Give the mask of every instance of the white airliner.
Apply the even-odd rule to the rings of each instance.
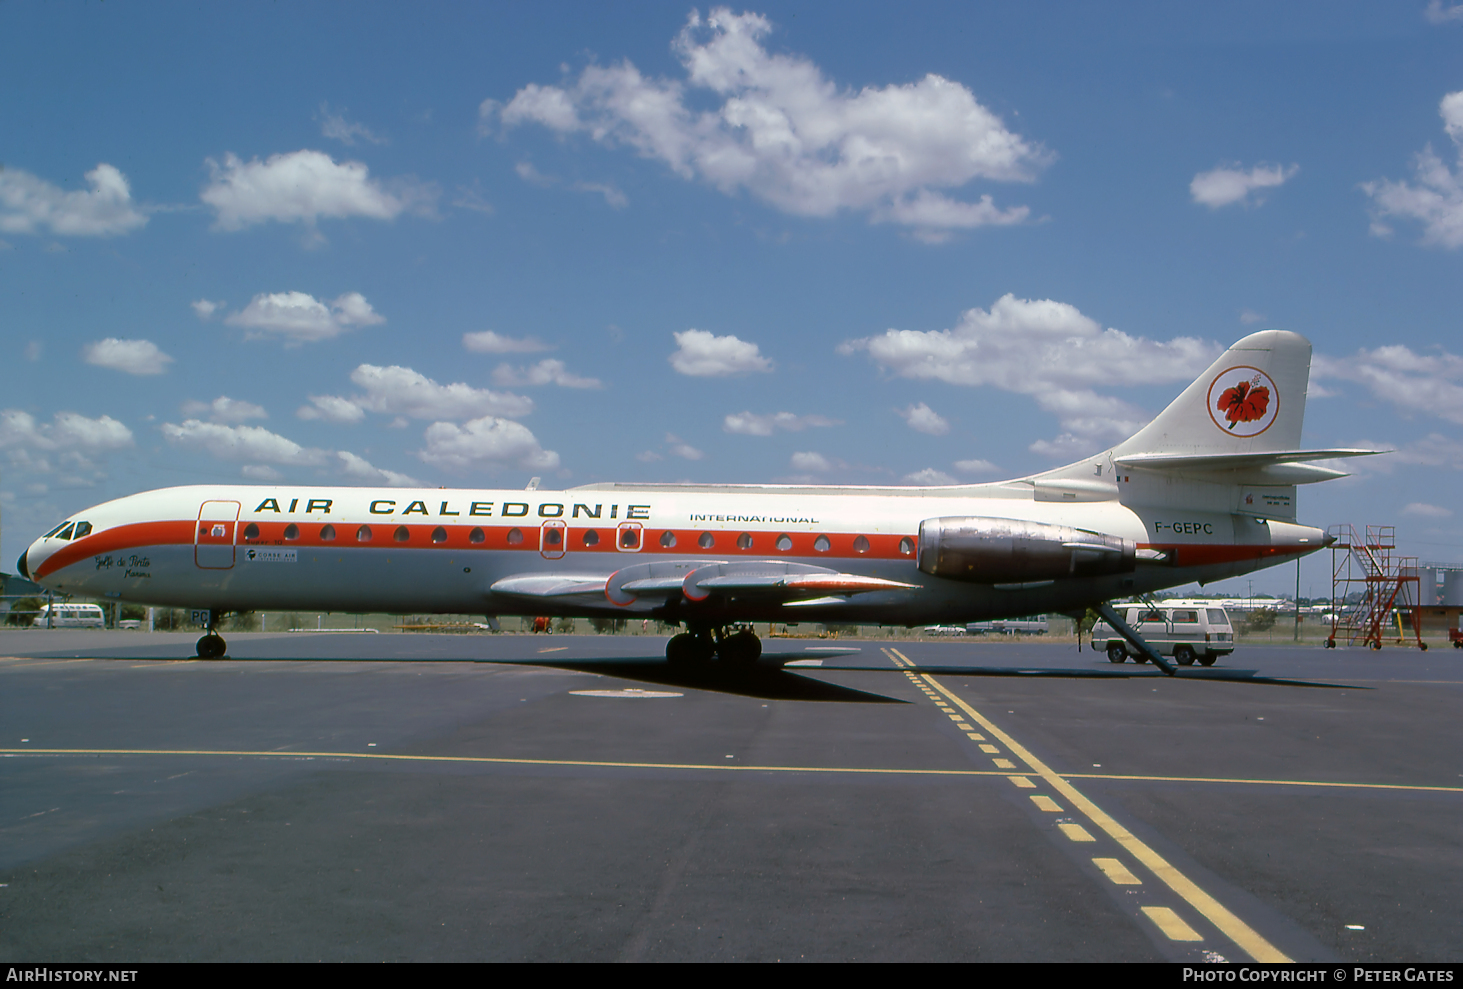
[[[60,593],[222,612],[263,609],[464,613],[653,618],[686,626],[666,647],[672,662],[753,663],[762,651],[748,624],[763,621],[927,625],[1099,608],[1110,599],[1244,574],[1312,553],[1330,542],[1323,530],[1295,523],[1295,486],[1346,475],[1313,462],[1376,451],[1299,449],[1312,347],[1300,334],[1272,330],[1251,334],[1230,348],[1152,422],[1118,446],[1066,467],[1012,481],[936,487],[868,487],[597,483],[561,491],[220,485],[177,487],[131,495],[85,510],[34,542],[20,558],[19,572]],[[210,623],[197,655],[220,658],[226,647]]]

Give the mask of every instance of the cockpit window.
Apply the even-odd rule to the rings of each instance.
[[[82,521],[77,523],[76,528],[73,534],[73,539],[79,539],[91,533],[92,531],[92,525],[88,522]]]
[[[74,524],[68,524],[57,534],[57,538],[64,540],[68,540],[72,538]]]
[[[55,536],[70,523],[66,522],[63,522],[45,535],[43,538],[50,538]]]

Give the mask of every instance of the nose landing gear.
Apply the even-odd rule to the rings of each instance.
[[[218,612],[209,609],[207,613],[206,627],[207,633],[196,642],[196,654],[199,659],[211,660],[223,658],[226,654],[227,648],[227,642],[217,633],[216,628],[220,616]]]

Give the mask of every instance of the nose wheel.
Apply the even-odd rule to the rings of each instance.
[[[218,612],[210,610],[208,614],[207,633],[196,642],[196,652],[197,658],[207,660],[218,659],[226,656],[227,642],[216,632],[216,623],[218,619]]]

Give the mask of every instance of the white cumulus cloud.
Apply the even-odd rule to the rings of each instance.
[[[1020,222],[1028,216],[1027,207],[997,209],[986,196],[977,204],[950,199],[938,190],[959,188],[974,180],[1031,181],[1052,156],[1010,129],[964,85],[931,73],[912,83],[842,89],[804,56],[769,53],[762,43],[772,26],[764,16],[716,8],[705,19],[693,12],[672,46],[685,71],[685,80],[648,78],[627,60],[611,66],[589,65],[570,86],[527,84],[505,105],[489,99],[479,108],[483,126],[535,123],[562,134],[583,132],[606,146],[628,146],[644,157],[662,162],[683,179],[701,179],[729,196],[744,191],[780,210],[794,215],[827,217],[846,209],[865,213],[872,219],[932,231]]]
[[[337,219],[356,216],[390,221],[406,210],[430,213],[437,192],[431,187],[406,178],[386,185],[370,178],[366,164],[350,161],[338,163],[323,151],[301,150],[246,162],[229,152],[221,163],[208,158],[211,179],[200,195],[201,200],[216,211],[216,228],[231,231],[270,221],[285,223],[299,222],[313,227],[321,217]]]
[[[502,335],[489,331],[464,333],[462,339],[465,349],[475,352],[500,354],[505,353],[529,353],[546,351],[554,348],[532,337],[516,338]]]
[[[510,466],[531,470],[551,470],[560,467],[560,458],[556,452],[543,449],[531,431],[520,423],[498,417],[489,416],[471,420],[461,426],[447,422],[434,422],[425,432],[427,447],[418,454],[425,463],[455,469],[493,469]]]
[[[362,409],[373,412],[422,419],[479,419],[483,417],[520,417],[532,411],[533,404],[530,399],[514,394],[474,388],[464,383],[441,384],[407,367],[362,364],[351,373],[351,380],[365,392],[351,400]]]
[[[980,459],[969,459],[954,462],[955,469],[964,474],[975,476],[987,476],[1001,473],[1001,468],[988,460]]]
[[[948,421],[930,408],[926,403],[922,402],[904,409],[896,409],[895,412],[902,417],[910,428],[916,431],[937,436],[947,434],[951,428]]]
[[[346,293],[327,304],[304,292],[289,291],[256,295],[244,309],[225,318],[225,323],[246,328],[249,339],[263,339],[273,334],[295,345],[332,338],[356,326],[377,325],[386,322],[359,292]]]
[[[29,413],[16,409],[0,410],[0,449],[29,449],[39,451],[80,451],[88,453],[98,453],[130,447],[134,442],[132,433],[124,424],[105,415],[93,419],[71,412],[56,413],[50,424],[40,423]]]
[[[1372,233],[1387,237],[1392,231],[1386,219],[1394,217],[1418,221],[1423,225],[1423,243],[1450,248],[1463,247],[1463,90],[1444,95],[1439,107],[1446,132],[1458,149],[1457,171],[1453,170],[1427,145],[1415,160],[1415,182],[1382,180],[1363,184],[1362,189],[1372,198]]]
[[[673,334],[679,349],[667,358],[676,372],[690,376],[721,377],[756,372],[771,372],[774,363],[761,355],[757,344],[741,340],[734,335],[716,336],[709,331],[689,329]]]
[[[819,474],[826,473],[846,466],[840,461],[833,460],[820,453],[813,451],[793,452],[790,458],[790,465],[792,469],[804,472]]]
[[[223,307],[225,303],[222,301],[215,302],[207,299],[200,299],[189,303],[199,318],[206,321],[210,319],[217,311]]]
[[[1420,502],[1413,502],[1405,506],[1402,510],[1402,514],[1413,517],[1443,519],[1452,517],[1454,512],[1448,508]]]
[[[358,139],[377,145],[388,143],[386,138],[376,134],[363,124],[346,120],[344,107],[339,113],[331,113],[328,103],[322,103],[319,111],[320,115],[322,136],[339,141],[349,146],[355,146]]]
[[[85,346],[82,350],[83,359],[90,364],[141,376],[163,374],[174,359],[160,350],[155,344],[146,340],[126,340],[115,338],[108,338]]]
[[[759,436],[771,436],[775,431],[798,432],[808,428],[842,426],[843,422],[820,415],[798,415],[788,412],[779,412],[771,414],[756,414],[749,411],[725,415],[723,429],[728,433]]]
[[[920,471],[905,475],[902,479],[909,484],[923,486],[951,485],[959,483],[957,479],[946,473],[933,468],[926,468]]]
[[[405,474],[375,467],[363,458],[353,453],[345,451],[337,451],[335,455],[340,462],[343,473],[352,479],[396,487],[422,487],[422,483]]]
[[[551,384],[566,388],[587,389],[601,388],[602,384],[598,379],[583,377],[568,372],[564,362],[556,359],[546,359],[527,367],[515,368],[503,363],[494,370],[492,377],[494,383],[503,387],[518,387],[547,385]]]
[[[252,463],[297,466],[322,466],[331,456],[328,451],[304,447],[263,427],[242,425],[232,426],[187,418],[182,424],[164,423],[160,430],[168,442],[180,447],[207,453],[218,459]]]
[[[361,421],[365,416],[365,410],[355,402],[339,396],[317,396],[311,395],[309,404],[299,408],[296,413],[297,417],[308,420],[318,419],[341,424],[348,424]]]
[[[1360,349],[1350,358],[1339,359],[1318,355],[1313,360],[1312,378],[1327,380],[1340,379],[1364,385],[1377,397],[1406,412],[1428,414],[1463,425],[1463,357],[1438,348],[1433,354],[1419,354],[1402,344]]]
[[[226,396],[221,396],[210,403],[191,401],[185,402],[180,410],[189,416],[207,415],[212,421],[222,423],[238,423],[257,418],[268,418],[267,413],[263,407],[246,401],[233,399]]]
[[[0,231],[16,234],[38,233],[44,228],[59,236],[113,236],[127,233],[146,224],[148,217],[133,204],[127,178],[114,166],[103,163],[85,174],[90,190],[67,192],[27,172],[12,168],[0,168]]]
[[[1118,398],[1102,395],[1091,389],[1093,381],[1116,386],[1190,380],[1220,353],[1216,345],[1184,336],[1163,343],[1106,329],[1071,305],[1051,300],[1026,300],[1007,293],[988,309],[967,309],[954,328],[940,331],[888,330],[882,335],[843,342],[837,350],[848,355],[862,350],[887,371],[912,379],[931,379],[964,386],[989,386],[1032,397],[1041,408],[1057,416],[1065,433],[1051,444],[1033,446],[1040,452],[1060,456],[1075,448],[1084,456],[1099,441],[1121,439],[1137,431],[1149,418],[1143,411]]]
[[[1278,187],[1298,173],[1300,167],[1295,164],[1289,166],[1258,164],[1246,172],[1239,163],[1228,166],[1221,166],[1209,171],[1196,174],[1190,185],[1190,192],[1194,202],[1214,209],[1238,203],[1258,205],[1263,199],[1260,191]]]

